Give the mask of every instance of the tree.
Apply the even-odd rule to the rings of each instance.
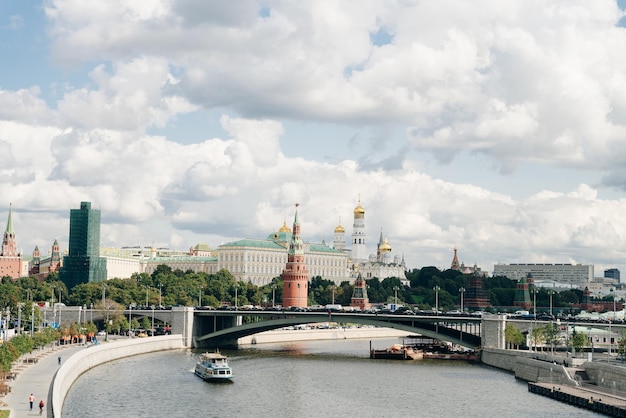
[[[583,347],[588,346],[589,342],[588,337],[584,334],[576,331],[575,327],[572,332],[571,336],[568,341],[568,346],[574,349],[573,355],[575,358],[577,352],[582,351]]]
[[[535,350],[536,352],[536,348],[538,344],[542,344],[544,341],[544,331],[543,327],[537,327],[532,330],[531,335],[531,342],[532,346]]]
[[[552,352],[554,352],[554,347],[560,343],[559,333],[560,334],[558,325],[555,323],[549,323],[542,327],[543,329],[543,336],[546,344],[550,345]]]
[[[505,341],[509,349],[510,348],[518,348],[523,343],[524,339],[523,333],[519,329],[515,327],[511,324],[507,324],[505,331]]]

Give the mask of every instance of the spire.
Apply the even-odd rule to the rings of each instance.
[[[9,212],[8,217],[7,224],[5,232],[5,234],[12,235],[14,234],[14,232],[12,220],[12,204],[10,204]]]
[[[296,208],[293,225],[291,241],[288,252],[288,254],[295,255],[303,255],[304,253],[303,244],[300,231],[300,224],[298,216],[298,211],[299,203],[295,203]]]
[[[451,265],[450,269],[453,270],[460,270],[460,264],[457,255],[457,249],[455,245],[454,250],[454,256]]]
[[[384,243],[383,237],[383,233],[382,228],[381,226],[380,232],[379,243],[378,242],[379,246]]]

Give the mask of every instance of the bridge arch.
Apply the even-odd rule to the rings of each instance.
[[[261,332],[292,326],[316,323],[333,322],[348,323],[390,328],[406,331],[410,334],[416,334],[447,341],[471,348],[475,348],[481,345],[480,330],[480,319],[430,317],[430,316],[421,317],[401,315],[387,315],[334,313],[330,315],[321,312],[317,313],[307,312],[301,313],[293,312],[277,314],[276,312],[243,314],[240,312],[228,314],[223,313],[199,314],[194,315],[194,321],[192,343],[193,348],[237,347],[237,339]],[[248,320],[237,323],[237,317],[242,318],[244,315]]]

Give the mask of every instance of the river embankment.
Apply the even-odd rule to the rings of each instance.
[[[334,328],[316,329],[296,329],[298,328],[270,330],[238,339],[238,345],[250,345],[302,341],[325,340],[350,339],[371,339],[401,337],[408,336],[410,332],[389,328],[365,327],[332,327]]]
[[[626,368],[619,366],[598,362],[588,361],[541,352],[484,348],[481,352],[481,363],[514,373],[516,378],[528,382],[528,388],[531,392],[573,405],[611,416],[626,417]]]
[[[53,416],[61,416],[62,407],[65,398],[72,385],[80,375],[97,366],[115,360],[126,357],[160,351],[184,349],[182,335],[167,335],[148,338],[121,339],[112,342],[102,343],[77,352],[65,360],[54,376],[52,387],[51,403]]]

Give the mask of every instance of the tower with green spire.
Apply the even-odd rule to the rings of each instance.
[[[12,207],[10,204],[7,223],[3,237],[2,248],[0,255],[0,277],[10,277],[13,279],[19,278],[22,274],[22,256],[17,249],[15,232],[13,227],[12,216]]]
[[[298,216],[298,209],[299,205],[297,202],[293,225],[292,234],[287,256],[288,260],[282,275],[283,279],[283,307],[306,307],[308,298],[308,273],[305,262],[304,249],[303,241],[301,236],[300,223]]]
[[[81,202],[80,209],[71,209],[70,218],[69,255],[63,258],[63,265],[59,273],[60,280],[64,282],[69,289],[78,284],[92,282],[101,282],[107,279],[106,259],[99,256],[100,238],[100,210],[91,209],[91,202]]]

